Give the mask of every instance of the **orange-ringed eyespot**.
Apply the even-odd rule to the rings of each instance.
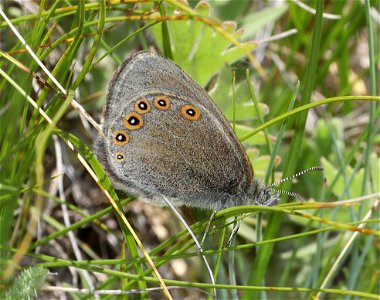
[[[196,107],[192,105],[185,105],[180,108],[180,112],[182,116],[186,119],[193,121],[196,121],[200,119],[201,115],[201,111]]]
[[[168,97],[164,96],[159,96],[155,98],[153,102],[156,108],[160,109],[161,110],[168,110],[170,107],[170,99]]]
[[[150,105],[149,101],[143,98],[136,100],[135,106],[134,106],[136,111],[141,114],[143,114],[149,112],[151,108]]]
[[[127,129],[131,130],[135,130],[140,128],[142,127],[144,122],[142,116],[136,112],[132,112],[128,114],[127,114],[125,118],[124,119],[124,125]]]
[[[122,146],[128,143],[129,139],[129,137],[127,133],[123,131],[119,130],[114,132],[113,139],[114,143],[120,146]]]

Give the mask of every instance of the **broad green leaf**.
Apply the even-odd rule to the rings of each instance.
[[[244,28],[244,32],[241,38],[242,40],[251,39],[255,33],[263,27],[278,20],[287,10],[287,6],[285,3],[280,6],[275,6],[266,8],[258,12],[254,12],[248,15],[243,19],[242,26]]]
[[[250,149],[250,150],[247,151],[248,156],[252,164],[252,166],[254,170],[254,176],[256,176],[262,180],[264,180],[266,172],[268,168],[270,160],[270,155],[260,155],[259,151],[254,151]],[[277,156],[276,159],[276,165],[278,165],[279,164],[281,160],[279,156]],[[276,176],[276,178],[278,177],[279,178],[281,176]]]
[[[226,63],[230,64],[245,56],[243,49],[232,46],[228,40],[209,25],[204,24],[200,21],[192,19],[192,20],[177,22],[167,22],[171,42],[171,46],[174,60],[183,69],[196,81],[203,87],[210,81],[211,77],[217,73]],[[236,38],[242,34],[242,31],[236,31],[236,22],[224,22],[221,27],[231,35]],[[210,7],[208,3],[204,2],[200,2],[195,8],[195,10],[199,16],[209,16]],[[163,47],[162,44],[161,25],[152,27],[153,36],[162,51]],[[245,50],[253,50],[255,46],[253,43],[249,42],[242,45]],[[173,11],[173,7],[167,6],[167,14],[178,14],[178,11]]]
[[[353,198],[361,196],[361,188],[363,180],[364,175],[364,171],[365,170],[361,169],[354,175],[354,179],[350,181],[348,190],[351,198]],[[325,175],[328,183],[332,183],[337,174],[342,172],[337,168],[331,162],[324,158],[322,158],[321,161],[325,171]],[[342,196],[342,191],[344,191],[345,187],[345,183],[341,175],[331,191],[340,199]],[[346,166],[345,170],[347,179],[352,177],[353,170],[351,166]],[[347,195],[343,196],[347,200]]]
[[[232,69],[225,65],[221,70],[219,74],[218,78],[215,84],[209,94],[213,99],[218,106],[223,112],[226,118],[231,121],[233,120],[233,102],[232,79]],[[251,119],[257,118],[256,110],[255,109],[250,95],[249,88],[247,82],[244,80],[238,83],[237,83],[235,88],[236,100],[235,107],[236,121],[253,120]],[[268,110],[267,106],[264,104],[260,104],[259,107],[261,115],[267,114]]]
[[[261,131],[252,137],[244,141],[243,144],[249,146],[261,146],[266,145],[266,141],[264,133]],[[249,126],[240,125],[236,125],[235,128],[235,133],[239,139],[247,135],[252,132],[254,128],[253,128]],[[275,140],[275,137],[269,135],[269,139],[272,144]]]

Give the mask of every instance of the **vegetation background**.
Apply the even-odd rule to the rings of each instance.
[[[138,50],[154,50],[171,58],[207,90],[230,121],[248,152],[257,176],[268,182],[315,165],[323,165],[325,172],[309,173],[292,182],[282,184],[280,189],[300,193],[305,203],[283,196],[281,205],[274,207],[236,207],[218,213],[204,245],[205,255],[211,266],[217,286],[216,293],[220,299],[352,299],[377,298],[380,292],[379,265],[379,83],[379,1],[247,1],[243,0],[193,1],[58,1],[2,1],[0,24],[0,254],[1,298],[11,299],[32,298],[46,299],[141,298],[161,299],[170,293],[174,299],[205,299],[213,296],[210,278],[190,236],[170,210],[151,206],[115,192],[90,150],[98,130],[87,120],[86,112],[99,123],[105,99],[104,92],[112,73],[123,60]],[[210,212],[183,208],[182,212],[198,238],[204,233]],[[242,221],[237,238],[229,248],[224,248],[236,215]],[[137,235],[153,262],[149,262],[133,232]],[[157,273],[162,277],[166,291],[161,289]],[[43,70],[38,60],[51,72]]]

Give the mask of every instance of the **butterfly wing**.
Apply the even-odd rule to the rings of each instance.
[[[232,198],[245,193],[252,182],[253,172],[245,151],[222,114],[205,91],[184,72],[172,62],[161,57],[147,52],[140,52],[125,62],[115,73],[108,87],[103,127],[104,137],[98,137],[96,151],[97,155],[114,184],[118,188],[141,197],[150,202],[162,204],[162,195],[173,199],[174,204],[208,208],[225,207]]]

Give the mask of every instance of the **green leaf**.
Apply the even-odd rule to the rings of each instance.
[[[270,155],[260,155],[260,152],[249,149],[247,152],[249,158],[253,167],[254,171],[254,176],[256,176],[262,179],[264,179],[266,173],[269,166],[270,160]],[[279,156],[277,156],[275,161],[275,165],[277,166],[281,160]]]
[[[354,180],[350,181],[348,189],[351,198],[360,197],[361,195],[361,188],[363,181],[364,170],[362,167],[354,176]],[[321,161],[325,171],[324,172],[327,182],[333,182],[335,177],[342,171],[326,159],[322,157]],[[342,196],[342,191],[344,191],[346,185],[342,176],[339,177],[336,183],[333,187],[332,191],[340,200]],[[345,169],[345,173],[347,178],[351,178],[353,171],[352,167],[348,165]],[[346,196],[343,197],[347,198]]]
[[[210,81],[211,77],[217,73],[224,65],[232,63],[245,56],[243,49],[232,46],[228,40],[209,25],[203,23],[195,20],[187,20],[189,21],[167,23],[171,44],[174,61],[192,77],[196,81],[203,87]],[[236,22],[224,22],[221,27],[236,38],[241,35],[242,31],[236,31]],[[209,16],[210,6],[205,2],[200,2],[195,8],[198,16]],[[163,49],[162,40],[162,32],[160,26],[154,26],[152,29],[153,36],[162,52]],[[242,45],[244,49],[253,50],[255,46],[253,43],[249,42]],[[167,14],[175,14],[179,12],[174,12],[172,7],[168,7]]]
[[[209,94],[213,99],[217,105],[223,112],[225,116],[228,120],[233,120],[233,107],[232,78],[232,69],[225,65],[221,70],[219,74],[218,78],[215,84]],[[248,85],[245,80],[236,84],[235,93],[236,91],[236,100],[235,107],[236,117],[236,121],[240,121],[251,120],[257,117],[256,111],[252,100],[250,94]],[[266,115],[268,111],[267,105],[260,103],[259,108],[261,115]]]
[[[287,4],[280,6],[269,7],[258,12],[254,12],[248,15],[243,19],[242,26],[244,28],[244,32],[241,38],[242,40],[251,39],[253,35],[263,27],[278,20],[288,9]]]
[[[5,292],[4,294],[0,294],[0,298],[5,300],[24,299],[30,299],[37,298],[37,293],[40,289],[45,280],[48,273],[47,269],[40,266],[34,266],[24,270],[18,275],[10,289]]]
[[[264,133],[261,131],[254,136],[254,138],[248,139],[243,142],[244,145],[251,146],[261,146],[266,145],[266,141]],[[240,125],[236,125],[235,129],[235,133],[239,139],[240,139],[249,133],[253,132],[253,128],[248,126]],[[269,136],[271,142],[275,142],[275,137],[273,136]]]

